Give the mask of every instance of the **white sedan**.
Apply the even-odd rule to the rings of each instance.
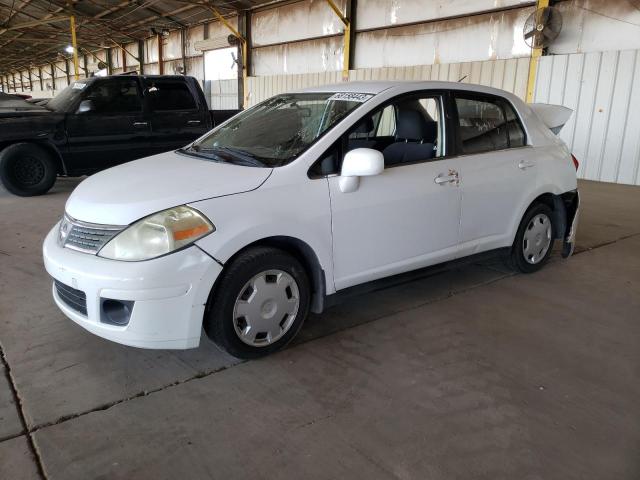
[[[310,311],[319,313],[331,295],[356,285],[491,250],[502,251],[512,266],[522,272],[534,272],[547,261],[556,238],[563,243],[563,257],[572,254],[579,200],[576,179],[577,162],[556,134],[572,112],[565,107],[526,104],[510,93],[486,87],[446,82],[353,82],[278,95],[234,117],[184,149],[131,162],[94,175],[80,184],[69,198],[63,218],[45,238],[43,250],[46,269],[53,278],[53,299],[65,315],[94,334],[122,344],[147,348],[185,349],[198,346],[203,329],[216,344],[236,357],[253,358],[279,350],[295,336]]]

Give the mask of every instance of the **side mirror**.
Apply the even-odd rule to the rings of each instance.
[[[344,157],[339,184],[340,190],[344,193],[350,193],[358,190],[360,177],[378,175],[384,171],[384,157],[382,153],[376,150],[367,148],[358,148],[348,152]]]
[[[94,108],[93,104],[91,100],[82,100],[79,105],[77,111],[77,113],[86,113],[92,111]]]

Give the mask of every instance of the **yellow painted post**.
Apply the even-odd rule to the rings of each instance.
[[[245,110],[248,106],[248,92],[247,88],[248,82],[247,59],[248,51],[246,39],[218,12],[218,10],[211,6],[208,6],[216,18],[241,42],[242,48],[242,76],[244,96],[243,97],[243,107]]]
[[[243,109],[249,108],[248,107],[249,94],[248,89],[248,73],[247,68],[248,56],[248,45],[246,39],[241,39],[242,47],[242,60],[243,58],[242,67],[243,93]]]
[[[535,84],[539,59],[542,55],[542,48],[532,48],[529,66],[528,78],[526,94],[526,99],[527,103],[532,103],[534,98]],[[549,6],[549,0],[538,0],[536,6],[536,14],[540,8],[544,8]]]
[[[70,24],[73,53],[74,75],[75,80],[79,80],[79,69],[78,50],[76,32],[75,16],[72,15],[70,18]]]
[[[344,16],[338,7],[333,0],[326,0],[329,5],[334,12],[340,19],[344,26],[344,37],[343,60],[343,71],[342,73],[343,81],[348,81],[349,77],[350,63],[350,51],[351,29],[351,24],[349,20]]]

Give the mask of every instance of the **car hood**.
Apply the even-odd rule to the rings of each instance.
[[[201,200],[251,191],[259,187],[271,174],[273,169],[241,166],[210,161],[173,152],[168,152],[124,164],[93,175],[82,182],[74,191],[66,203],[66,213],[77,220],[93,223],[115,225],[127,225],[143,217],[168,208]]]

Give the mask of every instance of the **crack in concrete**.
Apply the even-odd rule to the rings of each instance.
[[[29,441],[29,445],[36,459],[37,466],[42,478],[46,478],[41,460],[31,434],[43,429],[58,425],[89,414],[106,410],[134,399],[151,395],[198,379],[205,378],[217,373],[247,362],[246,360],[241,360],[236,363],[211,370],[199,372],[193,376],[149,390],[142,391],[130,396],[95,407],[91,409],[74,414],[62,416],[55,420],[37,425],[29,429],[26,423],[20,398],[10,373],[10,368],[0,343],[0,354],[15,398],[19,407],[19,413],[23,428],[23,432],[0,440],[2,442],[25,434]],[[296,348],[300,346],[358,326],[364,325],[395,315],[411,311],[467,292],[485,286],[516,276],[516,272],[507,273],[494,270],[502,275],[497,277],[459,290],[452,290],[444,294],[412,306],[408,308],[386,313],[372,318],[364,322],[336,331],[331,331],[293,345],[288,348]],[[604,242],[574,253],[576,255],[610,245],[640,235],[640,231],[608,242]],[[484,268],[492,269],[483,264]]]
[[[226,366],[211,370],[197,373],[196,375],[189,377],[183,380],[179,380],[153,389],[142,391],[130,396],[117,400],[74,414],[66,415],[62,416],[55,420],[36,425],[26,431],[31,434],[45,428],[61,424],[74,419],[93,413],[107,410],[115,406],[137,398],[148,396],[155,393],[202,378],[206,377],[225,370],[232,367],[247,362],[245,361],[240,361],[232,365]]]
[[[36,425],[27,431],[32,434],[45,428],[58,425],[77,418],[93,413],[107,410],[118,405],[134,399],[147,396],[212,375],[247,362],[247,360],[240,360],[236,363],[211,370],[200,372],[195,375],[182,380],[177,381],[149,390],[142,391],[122,399],[106,403],[100,406],[92,408],[88,410],[74,414],[62,416],[55,420]],[[408,312],[439,301],[445,300],[454,296],[513,276],[515,274],[505,274],[505,275],[459,290],[446,292],[447,294],[436,297],[408,308],[386,313],[350,327],[336,331],[328,332],[324,335],[320,335],[290,346],[289,348],[296,348],[300,346],[361,325],[365,325],[400,313]]]
[[[16,407],[16,410],[23,430],[18,434],[9,437],[2,440],[4,441],[24,435],[26,436],[29,449],[34,457],[39,476],[43,479],[47,479],[43,465],[42,460],[35,444],[31,433],[28,429],[24,413],[24,408],[12,375],[11,372],[11,368],[4,352],[4,348],[0,342],[0,358],[5,370],[5,375],[9,384]]]
[[[610,241],[600,243],[590,247],[587,247],[578,251],[575,251],[572,256],[580,254],[591,251],[596,249],[614,244],[620,241],[626,240],[640,235],[640,232],[634,232],[636,233],[629,234],[615,239]]]

